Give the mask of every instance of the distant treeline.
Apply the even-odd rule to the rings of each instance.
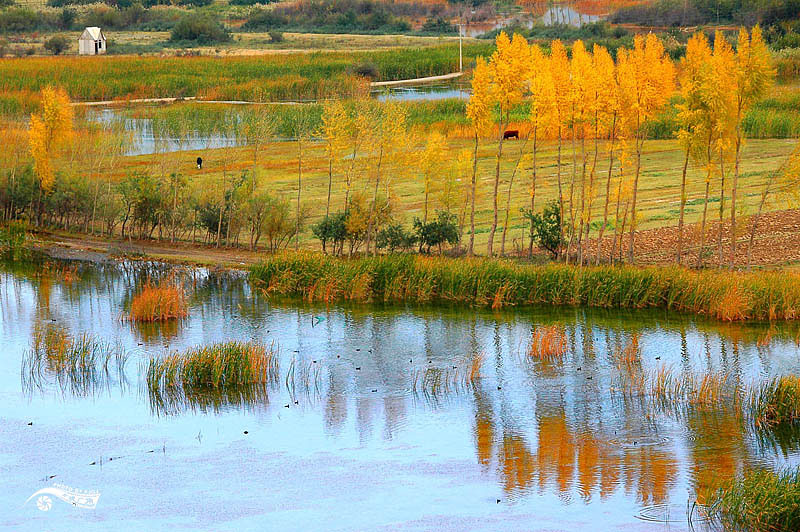
[[[645,3],[624,7],[615,12],[609,17],[609,21],[616,24],[634,24],[647,26],[668,27],[692,26],[721,23],[751,26],[759,23],[764,30],[765,40],[775,49],[800,47],[800,0],[657,0],[651,3]]]

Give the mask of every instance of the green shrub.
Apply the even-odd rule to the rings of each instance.
[[[69,42],[65,36],[61,35],[57,35],[47,39],[44,43],[44,48],[48,51],[55,55],[59,55],[63,52],[69,48]]]
[[[231,40],[231,33],[215,20],[208,16],[194,14],[190,14],[181,19],[178,23],[172,30],[170,40],[173,42],[192,42],[198,44],[210,44],[220,42],[227,42]]]
[[[437,217],[432,221],[424,222],[415,217],[414,224],[414,229],[416,240],[419,246],[421,252],[424,246],[426,253],[430,253],[431,247],[438,247],[441,254],[443,244],[456,245],[459,240],[457,221],[457,215],[444,211],[437,211]]]

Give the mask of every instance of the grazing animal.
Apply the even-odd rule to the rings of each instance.
[[[505,140],[513,138],[519,140],[519,130],[507,130],[504,132],[503,139]]]
[[[196,163],[198,169],[202,169],[203,160],[201,157],[197,157]]]

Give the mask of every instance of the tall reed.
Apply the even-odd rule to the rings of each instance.
[[[754,391],[751,396],[751,403],[754,422],[758,428],[768,428],[800,422],[800,378],[790,375],[774,379]]]
[[[562,265],[539,266],[497,259],[428,257],[407,255],[391,255],[352,259],[343,259],[310,252],[276,254],[251,267],[250,279],[266,293],[299,296],[312,300],[323,299],[313,287],[325,285],[324,301],[389,302],[452,302],[486,307],[539,305],[543,304],[619,308],[660,308],[703,315],[723,321],[764,320],[787,320],[800,318],[800,275],[789,272],[741,272],[693,271],[676,267],[577,267]]]
[[[31,340],[31,348],[24,354],[21,371],[21,378],[24,389],[31,391],[36,388],[43,389],[51,376],[62,389],[78,395],[89,395],[104,386],[110,384],[112,375],[111,370],[115,369],[120,382],[124,381],[124,368],[127,356],[124,350],[102,341],[87,333],[74,337],[60,326],[49,324],[45,326],[35,325]]]
[[[725,530],[731,530],[777,532],[796,532],[800,527],[800,469],[790,469],[778,472],[757,469],[747,471],[740,477],[724,482],[710,498],[709,507],[712,516],[721,523]]]
[[[233,341],[194,348],[182,353],[173,353],[163,357],[154,357],[150,359],[146,372],[146,381],[150,390],[159,390],[179,387],[185,391],[198,390],[222,390],[233,387],[274,382],[278,376],[278,359],[276,351],[272,348],[256,342],[237,342]]]

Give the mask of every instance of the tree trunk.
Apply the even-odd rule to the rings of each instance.
[[[532,176],[530,200],[531,200],[530,207],[530,213],[532,217],[534,215],[537,171],[537,160],[538,138],[538,131],[535,125],[533,134],[534,136],[534,140],[532,156]],[[531,259],[533,252],[534,237],[533,232],[533,222],[531,219],[531,225],[528,252],[528,258]]]
[[[736,225],[736,207],[737,191],[740,162],[741,136],[740,120],[736,128],[736,141],[735,152],[734,171],[731,196],[731,217],[730,240],[730,249],[729,270],[734,268],[737,244]]]
[[[640,145],[638,137],[640,128],[637,117],[637,129],[636,152],[636,165],[635,172],[632,195],[630,227],[630,240],[628,253],[629,257],[629,261],[632,265],[635,261],[634,255],[636,222],[636,209],[638,186],[638,181],[640,173],[641,163],[641,153],[644,141],[643,138]]]
[[[683,233],[686,198],[686,182],[690,151],[688,146],[687,146],[684,163],[682,171],[682,175],[680,195],[679,220],[678,229],[678,241],[677,262],[680,266],[682,262],[683,246]]]
[[[720,175],[720,181],[721,187],[720,192],[718,234],[718,267],[721,268],[723,264],[722,235],[723,229],[722,225],[724,218],[724,203],[725,183],[724,160],[723,150],[720,148],[719,153]]]
[[[603,236],[607,223],[611,180],[612,176],[614,157],[615,126],[616,124],[616,113],[615,113],[612,120],[612,126],[610,134],[609,163],[607,178],[605,198],[604,206],[603,223],[600,229],[597,241],[597,246],[595,262],[599,266],[600,260],[600,249]]]
[[[493,189],[493,220],[489,235],[489,238],[487,246],[487,255],[492,258],[493,255],[493,242],[497,227],[498,217],[498,194],[500,174],[500,168],[502,155],[502,151],[504,136],[505,124],[501,119],[499,130],[498,148],[496,162],[495,177]]]
[[[470,235],[468,251],[468,256],[474,256],[475,217],[476,188],[477,172],[477,162],[479,142],[478,132],[476,130],[475,135],[475,140],[473,156],[473,168],[471,184],[471,197],[470,220]]]

